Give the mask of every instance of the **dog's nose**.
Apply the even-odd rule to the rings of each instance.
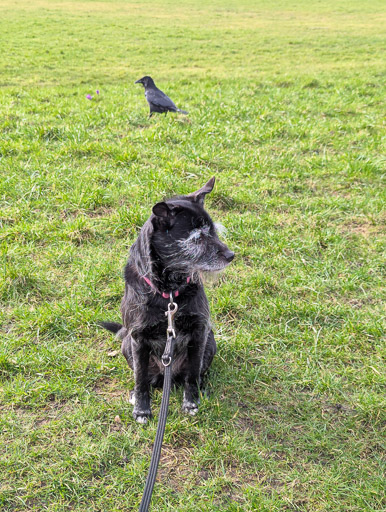
[[[225,258],[228,262],[230,262],[234,259],[235,253],[228,249],[223,253],[223,254]]]

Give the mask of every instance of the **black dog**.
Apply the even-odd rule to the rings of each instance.
[[[135,82],[136,83],[140,83],[144,86],[145,90],[145,96],[149,105],[150,109],[149,117],[153,117],[152,116],[154,112],[167,114],[167,112],[179,112],[185,115],[189,113],[176,107],[174,103],[164,92],[157,88],[153,80],[150,76],[145,76]]]
[[[205,196],[212,191],[216,178],[212,178],[205,186],[190,195],[177,197],[156,204],[153,208],[153,213],[142,228],[136,241],[131,248],[129,260],[125,268],[125,291],[121,306],[123,325],[107,322],[102,323],[103,327],[117,334],[122,340],[122,352],[130,367],[134,370],[135,384],[133,396],[134,409],[133,416],[140,423],[146,423],[151,414],[150,403],[150,386],[157,387],[162,386],[164,368],[160,359],[165,349],[167,321],[165,315],[171,291],[178,304],[178,310],[175,317],[176,335],[172,373],[174,384],[184,384],[183,411],[195,415],[198,410],[200,383],[216,352],[216,343],[211,329],[209,308],[201,277],[206,272],[215,272],[223,269],[234,259],[234,254],[218,237],[215,226],[204,207]]]

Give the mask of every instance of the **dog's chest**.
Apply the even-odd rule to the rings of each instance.
[[[155,353],[162,355],[164,349],[166,344],[167,336],[167,322],[163,322],[159,324],[146,329],[143,334],[147,342]],[[185,350],[189,343],[192,338],[192,332],[184,329],[179,328],[176,322],[175,333],[176,331],[176,336],[174,344],[174,350],[176,354],[180,352]]]
[[[176,336],[174,344],[174,352],[176,356],[184,352],[186,352],[188,344],[194,339],[198,329],[202,330],[202,321],[198,321],[197,317],[183,314],[177,314],[175,320],[175,330]],[[153,321],[142,330],[140,337],[149,344],[153,353],[160,357],[164,350],[166,344],[167,334],[167,321],[163,311],[161,316],[160,314],[156,320],[153,316]]]
[[[184,333],[178,332],[175,339],[174,344],[174,358],[182,354],[186,353],[189,344],[192,338],[191,333]],[[161,358],[165,348],[166,344],[166,331],[164,336],[159,338],[154,338],[150,340],[151,350],[157,357]]]

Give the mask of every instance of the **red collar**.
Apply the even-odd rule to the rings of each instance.
[[[170,291],[169,293],[159,291],[155,286],[147,277],[143,276],[143,278],[147,284],[164,298],[167,299],[169,299],[171,293],[174,297],[178,297],[179,295],[179,290]],[[190,276],[188,276],[186,282],[189,283],[191,279]]]

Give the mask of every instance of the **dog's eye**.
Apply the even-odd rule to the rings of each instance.
[[[197,229],[198,229],[204,226],[205,222],[203,218],[201,217],[197,217],[199,218],[195,219],[194,223],[194,227]]]

